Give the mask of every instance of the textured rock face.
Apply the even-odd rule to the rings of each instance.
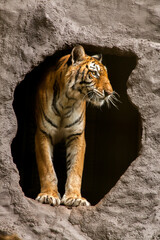
[[[32,1],[17,1],[0,2],[1,61],[0,82],[0,129],[1,133],[0,146],[0,233],[15,233],[23,239],[76,239],[80,240],[87,239],[133,240],[137,239],[154,240],[160,239],[160,232],[159,228],[160,222],[160,173],[159,169],[160,149],[160,76],[159,64],[160,48],[160,10],[159,1],[130,0],[120,1],[73,1]],[[127,92],[131,102],[135,105],[141,115],[142,129],[141,150],[138,156],[132,163],[113,188],[96,206],[87,208],[83,207],[68,209],[62,206],[54,208],[50,206],[42,205],[24,196],[19,184],[19,174],[11,154],[11,143],[16,134],[17,126],[16,117],[12,105],[15,86],[24,79],[25,75],[41,62],[48,56],[53,54],[58,50],[73,46],[78,43],[84,45],[91,51],[100,51],[104,54],[109,54],[131,56],[137,56],[137,64],[130,76],[127,83]]]

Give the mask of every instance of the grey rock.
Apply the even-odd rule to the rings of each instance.
[[[0,179],[0,233],[10,234],[14,233],[26,240],[36,239],[77,240],[91,239],[124,240],[160,240],[160,170],[159,166],[160,154],[160,58],[160,5],[158,0],[150,1],[141,0],[109,1],[65,1],[61,0],[49,1],[35,1],[31,0],[23,1],[18,0],[14,1],[7,0],[0,3],[0,31],[1,35],[0,62]],[[15,114],[12,105],[16,86],[25,78],[26,74],[30,72],[43,61],[47,56],[51,56],[58,50],[69,48],[79,43],[83,45],[90,51],[100,51],[104,54],[123,56],[137,56],[137,65],[130,75],[127,84],[127,93],[130,100],[140,114],[142,123],[142,135],[140,152],[137,157],[131,164],[115,185],[102,199],[96,206],[68,209],[63,206],[55,207],[40,204],[25,196],[19,184],[20,176],[11,154],[11,144],[18,127]]]

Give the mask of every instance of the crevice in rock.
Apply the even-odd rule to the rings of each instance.
[[[140,148],[142,127],[140,115],[137,108],[128,100],[126,83],[132,71],[136,66],[137,59],[134,54],[118,52],[105,49],[105,50],[91,46],[86,46],[89,56],[98,52],[103,52],[103,62],[107,67],[110,80],[114,89],[120,96],[121,104],[118,104],[119,111],[113,106],[109,109],[104,105],[100,110],[88,104],[87,111],[86,134],[86,141],[87,145],[84,170],[82,188],[82,195],[88,199],[93,205],[99,202],[103,197],[116,183],[120,177],[132,162],[138,155]],[[34,68],[16,88],[14,96],[13,107],[17,118],[18,130],[11,147],[13,159],[17,166],[20,176],[20,184],[24,192],[27,197],[35,198],[39,192],[40,187],[38,174],[35,157],[34,146],[34,135],[36,126],[34,120],[34,98],[37,85],[41,76],[46,69],[53,64],[61,56],[70,52],[70,50],[60,51],[52,56],[46,58],[46,60],[37,67]],[[64,192],[64,187],[66,179],[65,152],[64,144],[61,143],[56,146],[54,157],[55,166],[59,181],[59,190],[62,196]]]

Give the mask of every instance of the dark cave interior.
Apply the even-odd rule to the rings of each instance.
[[[93,205],[97,204],[103,197],[115,184],[131,163],[138,156],[140,148],[142,129],[140,115],[136,107],[132,104],[127,95],[127,81],[132,71],[136,66],[137,60],[136,56],[127,54],[116,55],[111,52],[103,54],[103,49],[96,49],[88,47],[88,54],[93,55],[100,51],[103,55],[103,64],[107,66],[109,77],[114,90],[119,94],[121,103],[117,103],[118,109],[113,106],[110,109],[105,106],[98,108],[88,105],[87,107],[86,134],[86,150],[82,186],[82,194]],[[16,88],[14,96],[13,107],[17,118],[18,128],[17,133],[11,145],[13,160],[16,164],[20,175],[20,185],[25,195],[31,198],[35,198],[40,190],[39,180],[35,157],[34,146],[34,136],[36,128],[34,118],[34,97],[38,82],[44,70],[56,62],[56,59],[70,51],[66,50],[64,51],[59,51],[52,56],[46,58],[39,66],[34,68]],[[54,156],[54,164],[58,179],[59,194],[63,195],[66,178],[65,150],[64,143],[60,143],[55,147]]]

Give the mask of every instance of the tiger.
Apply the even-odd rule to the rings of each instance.
[[[88,200],[81,196],[81,188],[85,151],[86,146],[85,137],[86,107],[86,103],[88,102],[100,108],[105,102],[109,106],[114,103],[116,96],[108,77],[107,68],[102,63],[102,55],[99,54],[92,56],[87,55],[82,45],[77,45],[72,49],[71,53],[61,57],[56,64],[55,64],[48,69],[39,85],[36,95],[35,117],[36,121],[35,146],[36,160],[38,168],[41,191],[35,199],[40,202],[49,204],[53,206],[57,206],[61,204],[69,207],[86,206],[91,206]],[[67,177],[65,185],[65,192],[61,199],[57,185],[58,182],[53,162],[53,158],[54,146],[63,139],[65,141],[66,153],[66,163]]]

